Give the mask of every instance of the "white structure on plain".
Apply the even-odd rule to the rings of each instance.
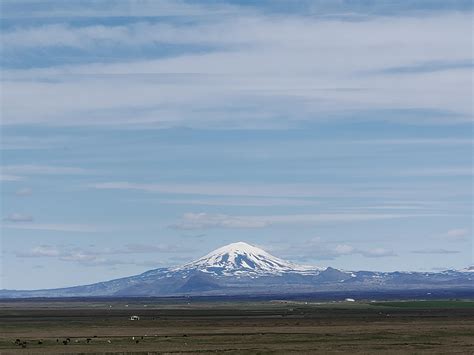
[[[346,298],[345,301],[348,302],[355,302],[355,299],[351,298]]]
[[[134,316],[130,316],[130,320],[133,321],[140,320],[140,317],[136,315],[132,315]]]

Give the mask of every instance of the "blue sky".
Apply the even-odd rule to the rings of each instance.
[[[114,1],[1,1],[2,70],[1,149],[1,287],[22,289],[68,286],[135,274],[152,268],[183,263],[227,243],[243,240],[294,262],[351,269],[433,271],[448,268],[462,268],[473,263],[472,72],[472,5],[470,1],[150,1],[146,0]]]

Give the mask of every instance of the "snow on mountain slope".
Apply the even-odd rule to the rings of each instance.
[[[458,272],[469,273],[474,273],[474,266],[471,266],[458,270]]]
[[[181,271],[196,270],[217,275],[226,276],[238,276],[240,275],[247,276],[280,275],[284,273],[291,273],[312,274],[320,272],[321,268],[298,265],[276,257],[259,248],[255,247],[244,242],[236,242],[217,249],[197,260],[171,270],[173,271]]]

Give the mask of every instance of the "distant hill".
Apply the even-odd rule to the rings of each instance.
[[[441,272],[393,272],[347,271],[329,267],[325,268],[299,265],[276,257],[261,249],[243,242],[236,242],[217,249],[199,259],[179,267],[154,269],[138,275],[89,285],[55,289],[31,290],[0,290],[0,298],[51,297],[96,297],[107,296],[111,297],[150,296],[214,296],[290,294],[297,294],[332,291],[363,291],[437,289],[474,289],[474,266],[459,270],[448,270]]]

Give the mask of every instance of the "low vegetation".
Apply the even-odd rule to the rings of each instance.
[[[51,354],[60,353],[144,353],[151,352],[174,353],[282,353],[377,353],[389,351],[393,353],[474,353],[474,301],[339,302],[286,301],[271,301],[207,302],[188,299],[163,300],[152,299],[145,302],[141,300],[91,301],[11,301],[0,303],[0,353],[23,353],[27,352]],[[138,315],[141,319],[130,321],[131,315]]]

